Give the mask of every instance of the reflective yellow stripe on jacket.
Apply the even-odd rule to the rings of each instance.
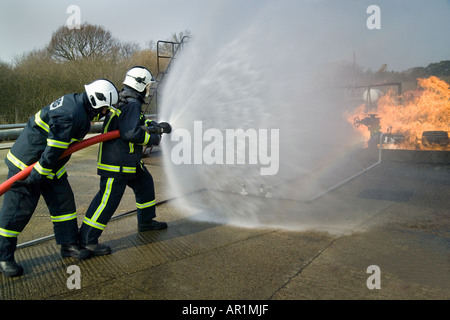
[[[145,132],[145,139],[143,143],[141,144],[143,145],[147,145],[149,143],[151,136],[148,132]]]
[[[58,180],[59,179],[66,173],[66,170],[64,166],[62,167],[55,173],[50,173],[47,177],[47,178],[52,179],[56,176]]]
[[[99,147],[98,158],[99,162],[97,163],[97,167],[98,169],[107,171],[121,173],[119,172],[128,173],[136,173],[136,168],[128,167],[122,167],[122,172],[120,166],[109,165],[101,163],[102,156],[103,142],[101,142]],[[117,109],[115,110],[110,110],[113,114],[109,119],[104,128],[103,134],[108,132],[108,128],[111,121],[115,116],[119,117],[121,113],[121,111]]]
[[[16,231],[11,230],[7,230],[7,229],[0,228],[0,235],[4,237],[16,237],[21,233]]]
[[[12,163],[18,168],[22,170],[23,170],[29,166],[25,164],[11,153],[11,151],[9,151],[7,155],[7,159]]]
[[[52,171],[52,169],[50,169],[42,167],[40,163],[38,161],[34,167],[34,169],[40,173],[42,175],[48,176]]]
[[[47,139],[47,146],[60,148],[65,149],[67,149],[68,148],[70,143],[68,142],[60,141],[51,139]]]
[[[41,111],[40,111],[35,114],[35,123],[44,130],[44,131],[49,132],[49,125],[43,121],[40,117]]]
[[[51,169],[47,169],[41,166],[39,162],[38,161],[34,167],[41,175],[46,175],[48,179],[52,179],[56,176],[59,179],[63,176],[66,171],[65,167],[64,166],[59,169],[56,173],[50,172],[52,171]],[[23,170],[29,166],[26,165],[9,151],[6,158],[18,168],[21,170]]]
[[[97,167],[98,169],[107,171],[121,173],[119,172],[126,173],[136,173],[136,167],[124,167],[111,165],[103,164],[99,162],[98,164],[97,162]]]

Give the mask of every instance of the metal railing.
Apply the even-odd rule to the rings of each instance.
[[[155,109],[155,113],[158,114],[158,100],[159,90],[165,78],[171,67],[176,55],[183,46],[187,42],[188,36],[184,36],[179,42],[167,41],[159,40],[157,43],[157,74],[155,78],[155,83],[150,89],[149,100],[144,110],[145,113],[148,112],[148,108],[154,103]],[[162,61],[166,60],[170,60],[164,68]]]
[[[3,142],[8,141],[12,141],[16,140],[22,131],[26,124],[27,123],[20,123],[18,124],[10,124],[0,125],[0,143]],[[89,132],[90,133],[100,133],[102,129],[103,124],[103,120],[98,122],[94,122],[91,124],[91,128]],[[154,119],[156,118],[156,114],[145,114],[146,118]]]

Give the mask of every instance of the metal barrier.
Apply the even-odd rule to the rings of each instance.
[[[172,63],[180,48],[187,42],[188,36],[184,36],[179,42],[167,41],[159,40],[157,43],[157,74],[155,78],[155,83],[150,89],[149,101],[146,108],[145,107],[144,113],[148,112],[148,107],[152,104],[153,100],[155,104],[155,113],[158,114],[158,96],[159,88],[163,82],[164,79],[171,67]],[[167,66],[162,71],[162,66],[161,61],[169,59]],[[166,50],[169,45],[170,50]]]
[[[16,140],[22,131],[26,124],[27,123],[23,123],[19,124],[12,124],[0,125],[0,142],[5,141],[12,141]],[[102,127],[103,125],[103,121],[99,121],[101,122],[96,122],[91,124],[91,128],[89,132],[90,133],[101,133]],[[156,114],[145,114],[146,118],[154,119],[156,118]]]

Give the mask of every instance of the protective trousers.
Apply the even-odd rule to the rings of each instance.
[[[54,229],[55,237],[57,244],[69,244],[76,243],[78,231],[76,207],[73,192],[67,178],[67,174],[65,174],[59,178],[48,179],[38,185],[31,185],[27,187],[22,187],[10,190],[4,194],[4,200],[2,208],[0,212],[0,261],[10,261],[14,258],[14,254],[17,244],[17,237],[23,230],[37,207],[41,193],[49,210]],[[18,172],[10,170],[8,174],[8,178],[13,176]]]
[[[153,178],[144,165],[137,166],[136,175],[132,178],[127,179],[123,177],[116,178],[101,176],[100,181],[100,189],[92,201],[87,211],[79,233],[79,241],[83,244],[97,244],[99,238],[106,226],[108,222],[118,207],[125,191],[128,185],[134,192],[136,201],[138,226],[149,223],[156,217],[155,202],[155,194]]]

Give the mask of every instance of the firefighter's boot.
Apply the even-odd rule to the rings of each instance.
[[[91,255],[90,251],[81,247],[77,244],[62,244],[61,247],[61,253],[63,257],[74,257],[82,260],[87,258]]]
[[[152,219],[150,222],[146,223],[142,223],[142,222],[138,224],[138,230],[139,232],[143,232],[153,230],[158,230],[167,229],[168,226],[166,222],[159,222],[155,220]]]
[[[111,249],[109,246],[102,244],[81,244],[82,247],[90,251],[90,253],[94,256],[96,256],[107,255],[111,253]]]
[[[9,260],[11,261],[0,261],[0,272],[4,274],[5,276],[10,277],[14,277],[21,276],[23,273],[23,267],[18,264],[13,260]]]

